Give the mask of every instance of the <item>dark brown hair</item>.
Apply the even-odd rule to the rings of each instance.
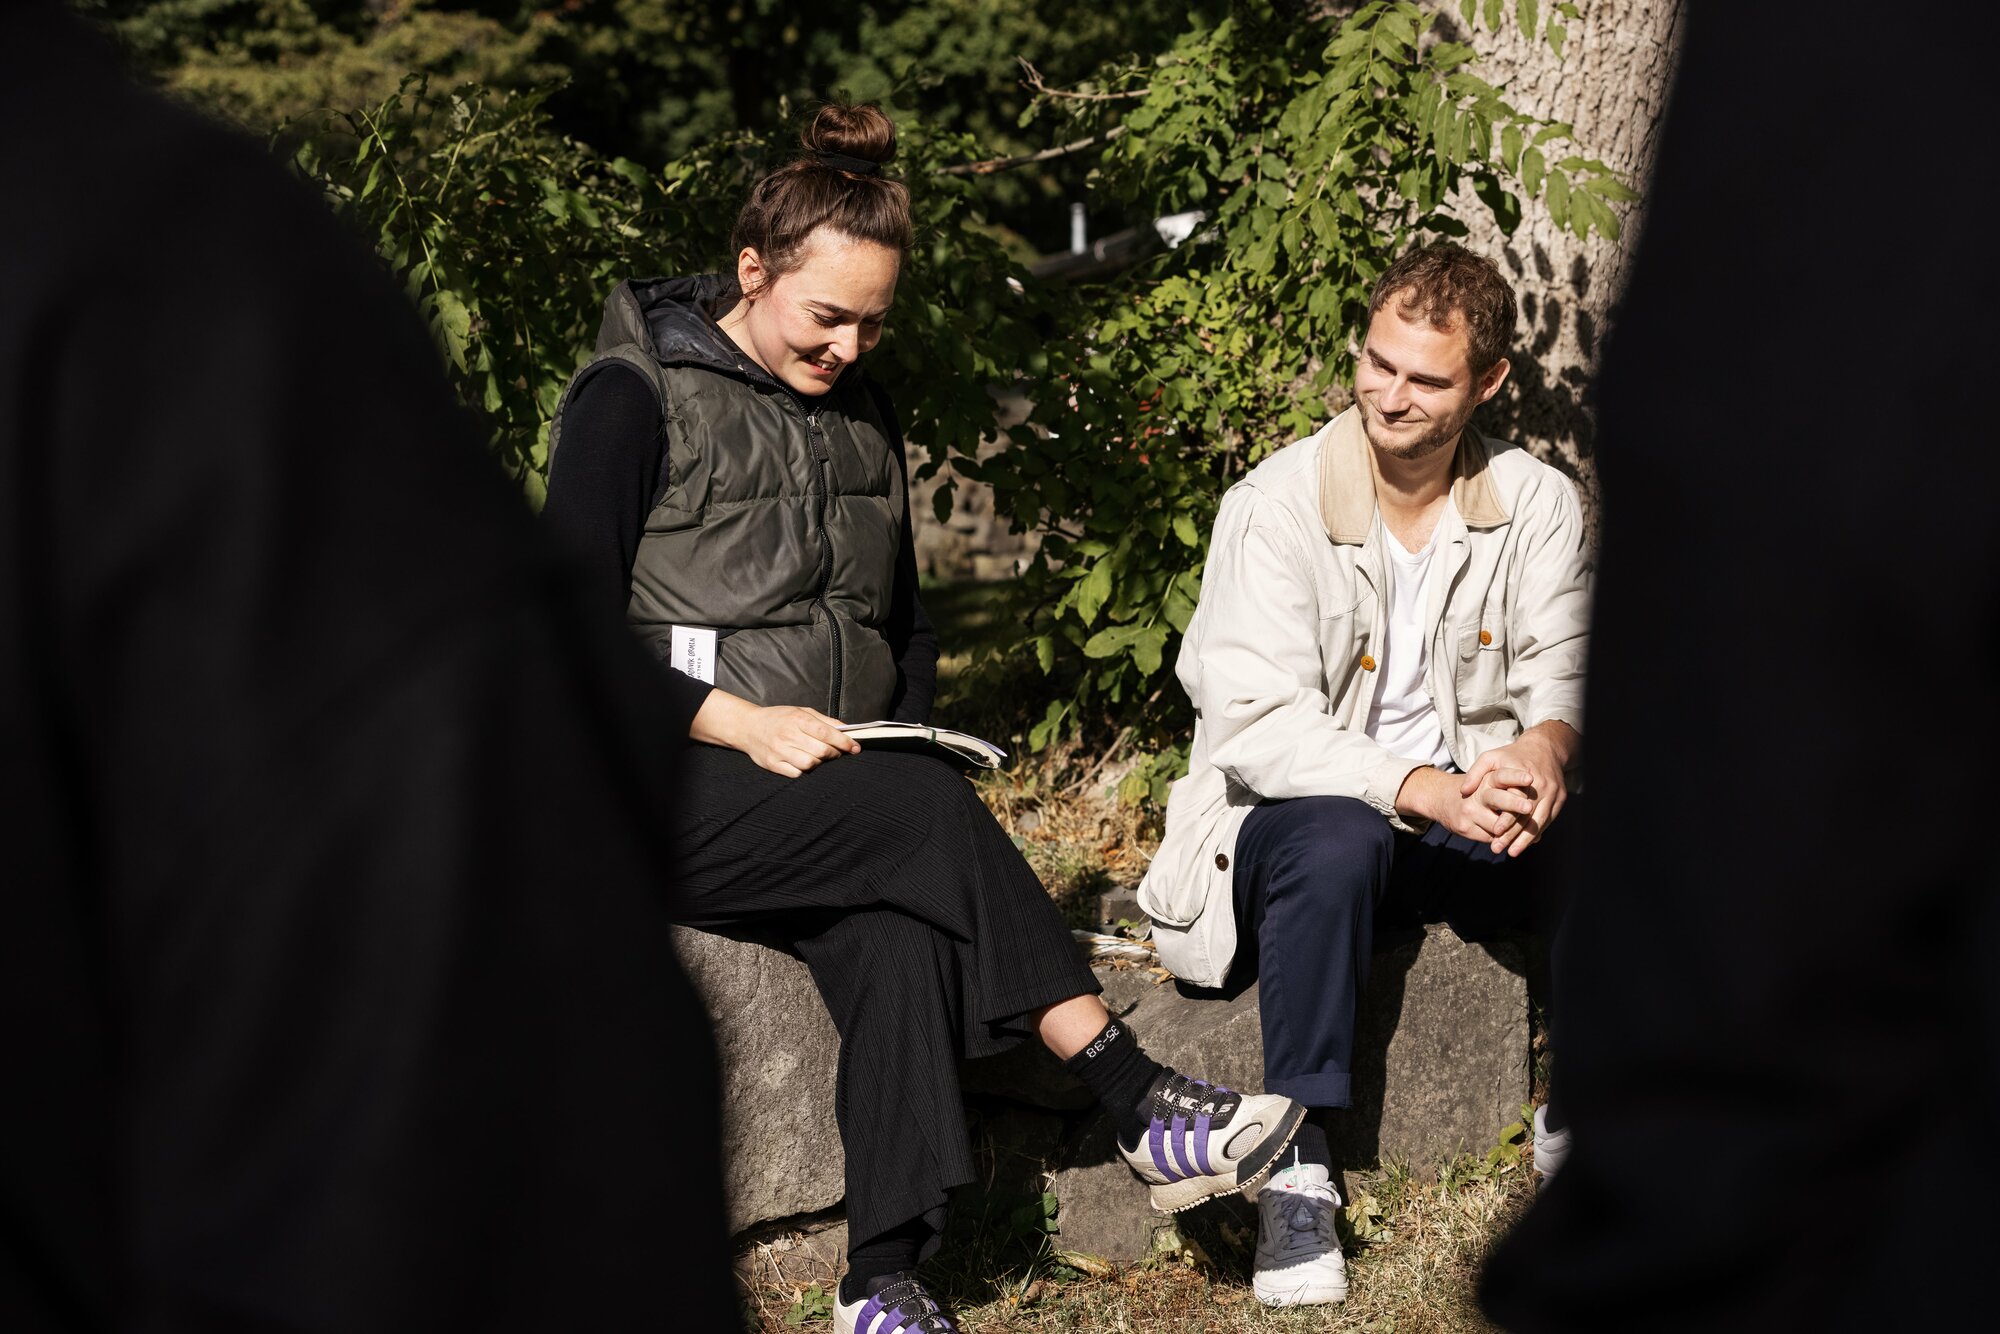
[[[1439,242],[1409,251],[1390,266],[1375,283],[1368,306],[1371,318],[1393,298],[1399,297],[1398,312],[1408,318],[1420,318],[1434,329],[1448,333],[1463,324],[1467,335],[1469,362],[1474,375],[1482,375],[1508,353],[1517,317],[1517,301],[1512,287],[1492,262],[1450,242]]]
[[[736,221],[731,236],[732,255],[754,247],[772,279],[798,268],[808,239],[823,226],[857,240],[873,242],[906,254],[912,239],[908,194],[901,182],[827,163],[822,154],[879,164],[892,160],[895,150],[895,128],[889,117],[873,104],[848,105],[831,102],[818,108],[800,132],[803,155],[764,176],[753,188]]]

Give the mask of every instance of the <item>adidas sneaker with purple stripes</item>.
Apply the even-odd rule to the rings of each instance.
[[[1149,1184],[1152,1206],[1163,1212],[1180,1212],[1214,1196],[1233,1193],[1255,1185],[1271,1169],[1302,1123],[1307,1109],[1287,1098],[1272,1094],[1250,1095],[1168,1071],[1157,1078],[1151,1092],[1151,1117],[1146,1135],[1134,1146],[1119,1145],[1121,1153],[1134,1172]]]
[[[835,1334],[962,1334],[962,1328],[926,1290],[917,1278],[899,1274],[895,1280],[865,1300],[851,1304],[836,1302]]]

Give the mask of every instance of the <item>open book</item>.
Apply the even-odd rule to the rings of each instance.
[[[845,724],[840,729],[867,747],[908,750],[933,754],[984,769],[997,769],[1006,758],[1006,752],[989,742],[965,733],[947,728],[883,721]]]

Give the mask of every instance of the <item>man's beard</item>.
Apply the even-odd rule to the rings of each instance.
[[[1452,444],[1457,440],[1470,416],[1470,412],[1451,420],[1433,420],[1429,429],[1411,439],[1401,442],[1386,441],[1379,436],[1380,418],[1373,406],[1364,406],[1363,417],[1364,432],[1373,447],[1382,454],[1401,461],[1415,461],[1426,457]]]

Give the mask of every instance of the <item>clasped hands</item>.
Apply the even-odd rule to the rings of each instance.
[[[1413,770],[1396,802],[1403,812],[1429,818],[1466,839],[1487,843],[1493,852],[1516,857],[1542,838],[1562,810],[1568,795],[1564,771],[1574,749],[1575,734],[1564,723],[1531,729],[1511,743],[1484,752],[1466,773],[1459,775],[1428,767]]]

